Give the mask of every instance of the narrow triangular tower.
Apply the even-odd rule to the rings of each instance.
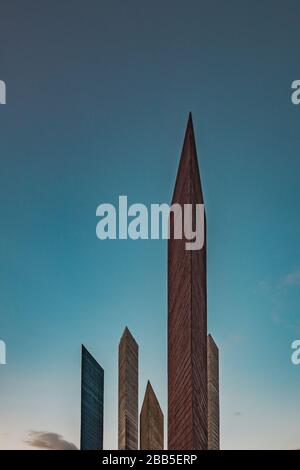
[[[103,450],[103,424],[104,402],[104,371],[95,359],[82,344],[81,353],[81,427],[80,446],[81,450]]]
[[[164,417],[160,406],[157,398],[151,385],[150,381],[148,381],[145,393],[145,395],[140,415],[140,450],[162,450],[164,442]]]
[[[207,449],[208,443],[207,416],[207,305],[206,272],[206,227],[204,227],[204,244],[201,250],[186,250],[186,239],[172,239],[172,222],[171,225],[171,236],[168,242],[168,449],[173,450],[196,450]],[[182,152],[173,195],[172,204],[177,203],[183,208],[184,204],[203,204],[203,196],[198,165],[192,117],[190,113],[186,130]]]
[[[118,441],[118,446],[119,450],[138,450],[138,345],[128,328],[126,327],[120,340],[119,347],[119,381],[118,386],[119,390]]]

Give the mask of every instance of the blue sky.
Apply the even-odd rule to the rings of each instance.
[[[220,348],[221,388],[221,443],[223,448],[298,448],[300,367],[291,365],[291,342],[300,337],[299,304],[300,297],[299,198],[300,107],[291,105],[291,82],[300,78],[298,55],[300,5],[295,1],[168,1],[161,2],[81,1],[42,2],[9,0],[1,2],[0,27],[0,79],[7,83],[7,106],[0,106],[0,338],[7,343],[7,366],[0,366],[0,448],[27,448],[26,438],[29,431],[54,432],[79,445],[80,382],[80,346],[83,342],[105,369],[105,448],[117,446],[117,347],[123,329],[127,324],[140,345],[140,400],[149,378],[166,412],[166,243],[162,241],[101,241],[96,238],[96,207],[103,202],[116,203],[120,194],[127,194],[130,203],[170,202],[188,114],[192,110],[208,224],[208,326]]]

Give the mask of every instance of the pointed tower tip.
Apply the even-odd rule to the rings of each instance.
[[[135,339],[133,335],[127,326],[125,326],[124,330],[121,336],[120,341],[121,343],[121,341],[126,339],[135,342],[138,347],[138,344]]]
[[[131,334],[129,328],[126,326],[128,325],[126,325],[123,331],[122,336],[122,337],[128,334]]]
[[[148,379],[143,402],[143,407],[146,407],[149,402],[149,401],[156,404],[155,406],[158,408],[162,416],[163,414],[158,399],[154,390],[151,384],[150,379],[149,381]]]
[[[209,332],[208,337],[208,344],[217,351],[219,351],[219,349],[216,342],[211,334]]]
[[[193,130],[193,123],[192,112],[189,112],[187,126],[187,128],[191,128],[189,129]]]
[[[185,132],[182,150],[173,193],[172,203],[182,203],[182,196],[180,188],[181,188],[184,181],[193,179],[196,185],[198,194],[197,199],[197,203],[204,203],[199,169],[196,146],[195,135],[192,116],[192,112],[189,112],[187,124]],[[184,203],[188,202],[185,199]]]
[[[185,136],[184,140],[186,141],[187,137],[189,140],[189,136],[192,136],[192,140],[195,141],[194,133],[194,129],[193,122],[192,114],[193,113],[189,112],[188,117],[185,134]]]
[[[88,355],[92,356],[90,352],[84,344],[81,344],[81,350],[82,354],[90,354]]]
[[[152,386],[150,380],[148,380],[147,383],[145,391],[145,399],[149,397],[154,395],[155,397],[155,394]]]
[[[154,395],[156,398],[156,395],[151,383],[149,379],[147,382],[146,390],[145,393],[148,394]]]

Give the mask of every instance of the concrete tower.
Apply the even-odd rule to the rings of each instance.
[[[145,395],[140,415],[140,450],[162,450],[164,447],[164,417],[157,398],[149,381],[148,381],[145,393]]]
[[[82,344],[82,356],[81,367],[82,367],[81,378],[81,442],[80,446],[81,450],[103,450],[103,421],[104,399],[104,372],[102,368],[94,358]]]
[[[138,345],[126,326],[119,344],[119,410],[118,443],[119,450],[138,450]]]
[[[172,222],[171,225],[171,235],[168,245],[168,449],[173,450],[196,450],[207,449],[208,443],[207,418],[207,301],[206,276],[206,234],[202,250],[186,250],[186,240],[172,239]],[[183,204],[203,204],[203,197],[198,164],[192,118],[190,114],[188,121],[182,152],[173,195],[172,204],[177,203],[183,208]]]

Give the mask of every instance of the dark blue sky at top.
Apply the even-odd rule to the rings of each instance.
[[[293,408],[299,387],[300,371],[290,363],[290,342],[299,336],[300,202],[300,107],[291,105],[291,81],[299,79],[300,5],[298,1],[99,1],[0,1],[0,78],[7,83],[7,105],[0,108],[0,338],[7,342],[9,364],[0,370],[3,393],[0,414],[10,425],[10,442],[19,442],[26,430],[37,428],[61,433],[71,440],[78,440],[79,374],[80,342],[84,342],[105,369],[107,392],[107,447],[116,444],[116,396],[117,344],[126,323],[140,344],[141,398],[149,376],[164,408],[166,404],[166,245],[164,241],[99,241],[95,236],[97,205],[103,202],[117,203],[119,194],[128,195],[129,203],[170,202],[188,114],[192,110],[208,221],[208,303],[209,327],[221,349],[222,437],[224,447],[300,446],[292,437],[300,416]],[[291,419],[285,442],[275,430],[283,414]],[[261,407],[267,410],[266,429],[261,426]],[[40,388],[48,409],[38,406]],[[280,416],[274,412],[287,403]]]

